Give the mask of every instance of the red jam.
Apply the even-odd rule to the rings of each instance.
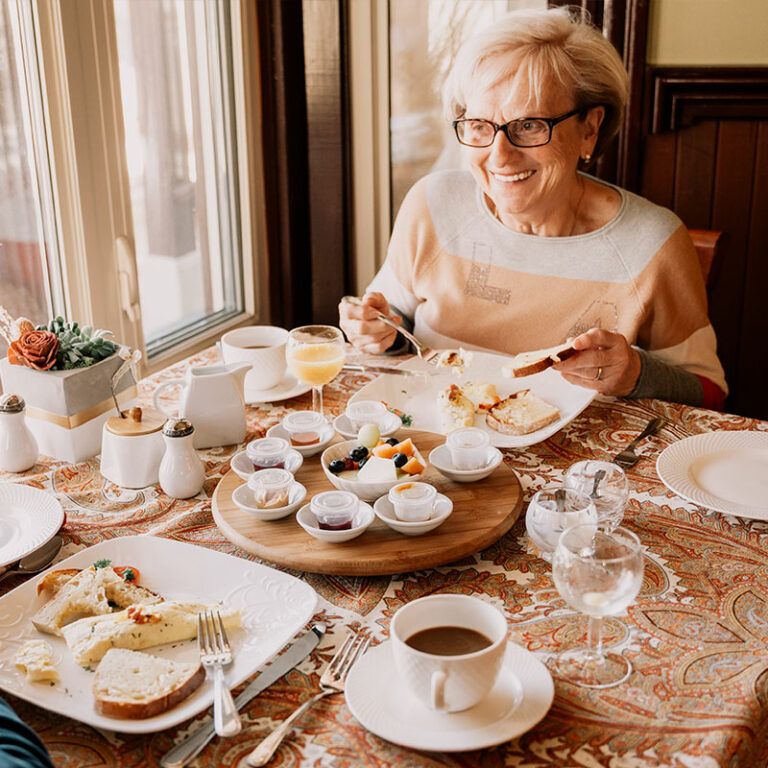
[[[297,446],[307,446],[319,443],[320,441],[320,437],[318,433],[314,432],[307,432],[301,433],[292,434],[290,440],[291,444]]]
[[[327,523],[318,522],[318,527],[323,530],[348,530],[352,528],[352,522],[351,520],[339,525],[331,525]]]

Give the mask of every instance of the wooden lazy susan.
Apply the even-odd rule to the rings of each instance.
[[[377,518],[363,534],[348,542],[333,544],[313,538],[303,530],[293,515],[276,521],[266,522],[257,520],[234,504],[231,493],[244,482],[230,469],[214,491],[212,503],[214,521],[227,538],[238,546],[264,560],[294,569],[318,573],[356,576],[389,575],[434,567],[455,561],[482,550],[500,538],[517,521],[522,505],[522,490],[515,472],[503,462],[487,479],[472,483],[456,483],[446,478],[430,465],[421,479],[432,484],[453,501],[453,513],[440,527],[424,535],[412,537],[395,532]],[[295,476],[307,489],[306,504],[315,493],[333,489],[320,464],[321,453],[306,460]],[[402,430],[397,435],[403,439],[410,436],[425,459],[431,450],[444,442],[444,435],[414,430]]]

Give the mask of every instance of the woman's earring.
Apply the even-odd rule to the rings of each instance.
[[[585,163],[589,163],[591,161],[592,157],[592,155],[588,153],[584,155],[583,159]]]

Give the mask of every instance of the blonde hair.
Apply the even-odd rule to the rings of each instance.
[[[443,102],[446,116],[450,121],[465,116],[468,97],[472,94],[492,88],[505,80],[509,80],[510,92],[527,79],[529,104],[538,102],[548,84],[555,81],[573,93],[576,108],[582,111],[601,105],[606,108],[593,155],[601,154],[620,128],[627,99],[628,77],[620,57],[612,45],[591,22],[587,13],[577,8],[560,7],[542,11],[524,10],[513,12],[471,36],[461,47],[443,88]]]

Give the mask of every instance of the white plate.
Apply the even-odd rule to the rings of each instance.
[[[301,507],[296,514],[296,520],[308,534],[318,539],[331,543],[342,543],[353,539],[361,535],[371,524],[375,518],[372,507],[365,502],[361,501],[358,510],[353,519],[353,527],[343,530],[328,530],[319,528],[316,516],[311,512],[309,503]]]
[[[453,503],[447,496],[437,493],[433,515],[428,520],[415,522],[399,520],[394,513],[394,508],[387,495],[381,497],[374,503],[374,512],[378,518],[395,531],[412,536],[425,534],[435,529],[448,519],[453,509]]]
[[[482,749],[505,742],[528,731],[542,719],[550,708],[554,694],[554,686],[549,670],[532,653],[512,643],[508,644],[502,670],[496,684],[486,698],[474,707],[462,712],[447,714],[431,710],[419,701],[402,682],[395,667],[390,641],[370,649],[352,668],[346,684],[345,695],[349,709],[363,726],[378,736],[398,745],[417,750],[448,752]]]
[[[257,403],[270,403],[284,400],[299,396],[311,390],[311,385],[303,383],[297,380],[290,372],[286,371],[284,378],[275,386],[266,390],[257,389],[249,385],[247,376],[245,382],[244,397],[246,404]]]
[[[487,450],[485,465],[479,468],[466,470],[456,469],[452,462],[450,451],[445,443],[433,449],[429,455],[429,462],[442,474],[452,480],[466,483],[479,481],[492,473],[501,463],[504,455],[496,448],[490,445]]]
[[[117,564],[133,565],[140,569],[140,583],[170,599],[194,600],[210,603],[222,602],[243,609],[243,628],[227,632],[234,651],[234,663],[225,670],[227,684],[237,686],[275,655],[311,617],[316,607],[317,596],[310,586],[288,574],[260,564],[187,543],[146,535],[138,535],[101,542],[56,564],[54,569],[87,567],[96,560],[106,558]],[[143,721],[106,717],[95,713],[92,693],[93,673],[75,663],[62,638],[40,633],[31,625],[30,618],[46,600],[36,594],[37,576],[0,598],[0,688],[46,709],[67,715],[97,728],[128,733],[150,733],[170,728],[208,708],[213,702],[213,683],[208,679],[193,694],[171,710]],[[29,639],[45,639],[53,649],[54,662],[61,679],[56,685],[27,682],[25,676],[14,667],[12,659],[22,644]],[[147,653],[186,662],[198,660],[196,639],[147,649]]]
[[[345,414],[341,414],[334,420],[333,425],[337,432],[347,439],[356,439],[358,434],[359,430],[355,429],[351,421]],[[380,434],[383,439],[392,435],[403,426],[400,417],[393,413],[388,412],[384,419],[384,427],[380,429]]]
[[[306,488],[298,482],[293,482],[289,489],[289,504],[278,508],[263,508],[255,506],[255,493],[246,483],[236,488],[232,494],[232,499],[237,506],[244,511],[263,521],[269,521],[281,519],[295,512],[306,498]]]
[[[668,488],[683,498],[698,505],[720,512],[752,519],[768,520],[768,432],[748,431],[716,431],[686,438],[667,447],[658,457],[656,466],[658,475]]]
[[[240,478],[247,481],[254,470],[253,461],[252,463],[245,450],[237,453],[230,461],[230,466]],[[285,464],[284,468],[293,474],[303,465],[303,457],[297,450],[291,449],[286,454]]]
[[[314,444],[305,446],[297,445],[291,446],[305,458],[315,455],[323,450],[331,441],[335,435],[334,427],[329,424],[323,430],[320,435],[320,441]],[[280,423],[270,427],[266,433],[267,437],[278,437],[290,441],[290,433]]]
[[[49,541],[60,529],[64,519],[63,509],[59,501],[47,492],[24,485],[12,483],[2,483],[0,487],[0,566],[12,564]]]
[[[539,443],[569,424],[595,397],[596,391],[572,385],[551,368],[532,376],[511,379],[502,376],[502,366],[511,358],[496,354],[473,352],[473,360],[460,377],[449,371],[427,377],[415,376],[382,375],[359,390],[350,400],[380,400],[410,415],[414,429],[443,433],[437,406],[437,392],[449,385],[481,381],[496,385],[499,397],[503,399],[520,390],[531,389],[538,397],[560,409],[560,418],[555,422],[530,434],[519,436],[503,434],[487,426],[484,413],[476,414],[474,425],[489,432],[492,445],[499,447],[522,447]],[[422,370],[425,364],[416,357],[399,366],[411,370]]]

